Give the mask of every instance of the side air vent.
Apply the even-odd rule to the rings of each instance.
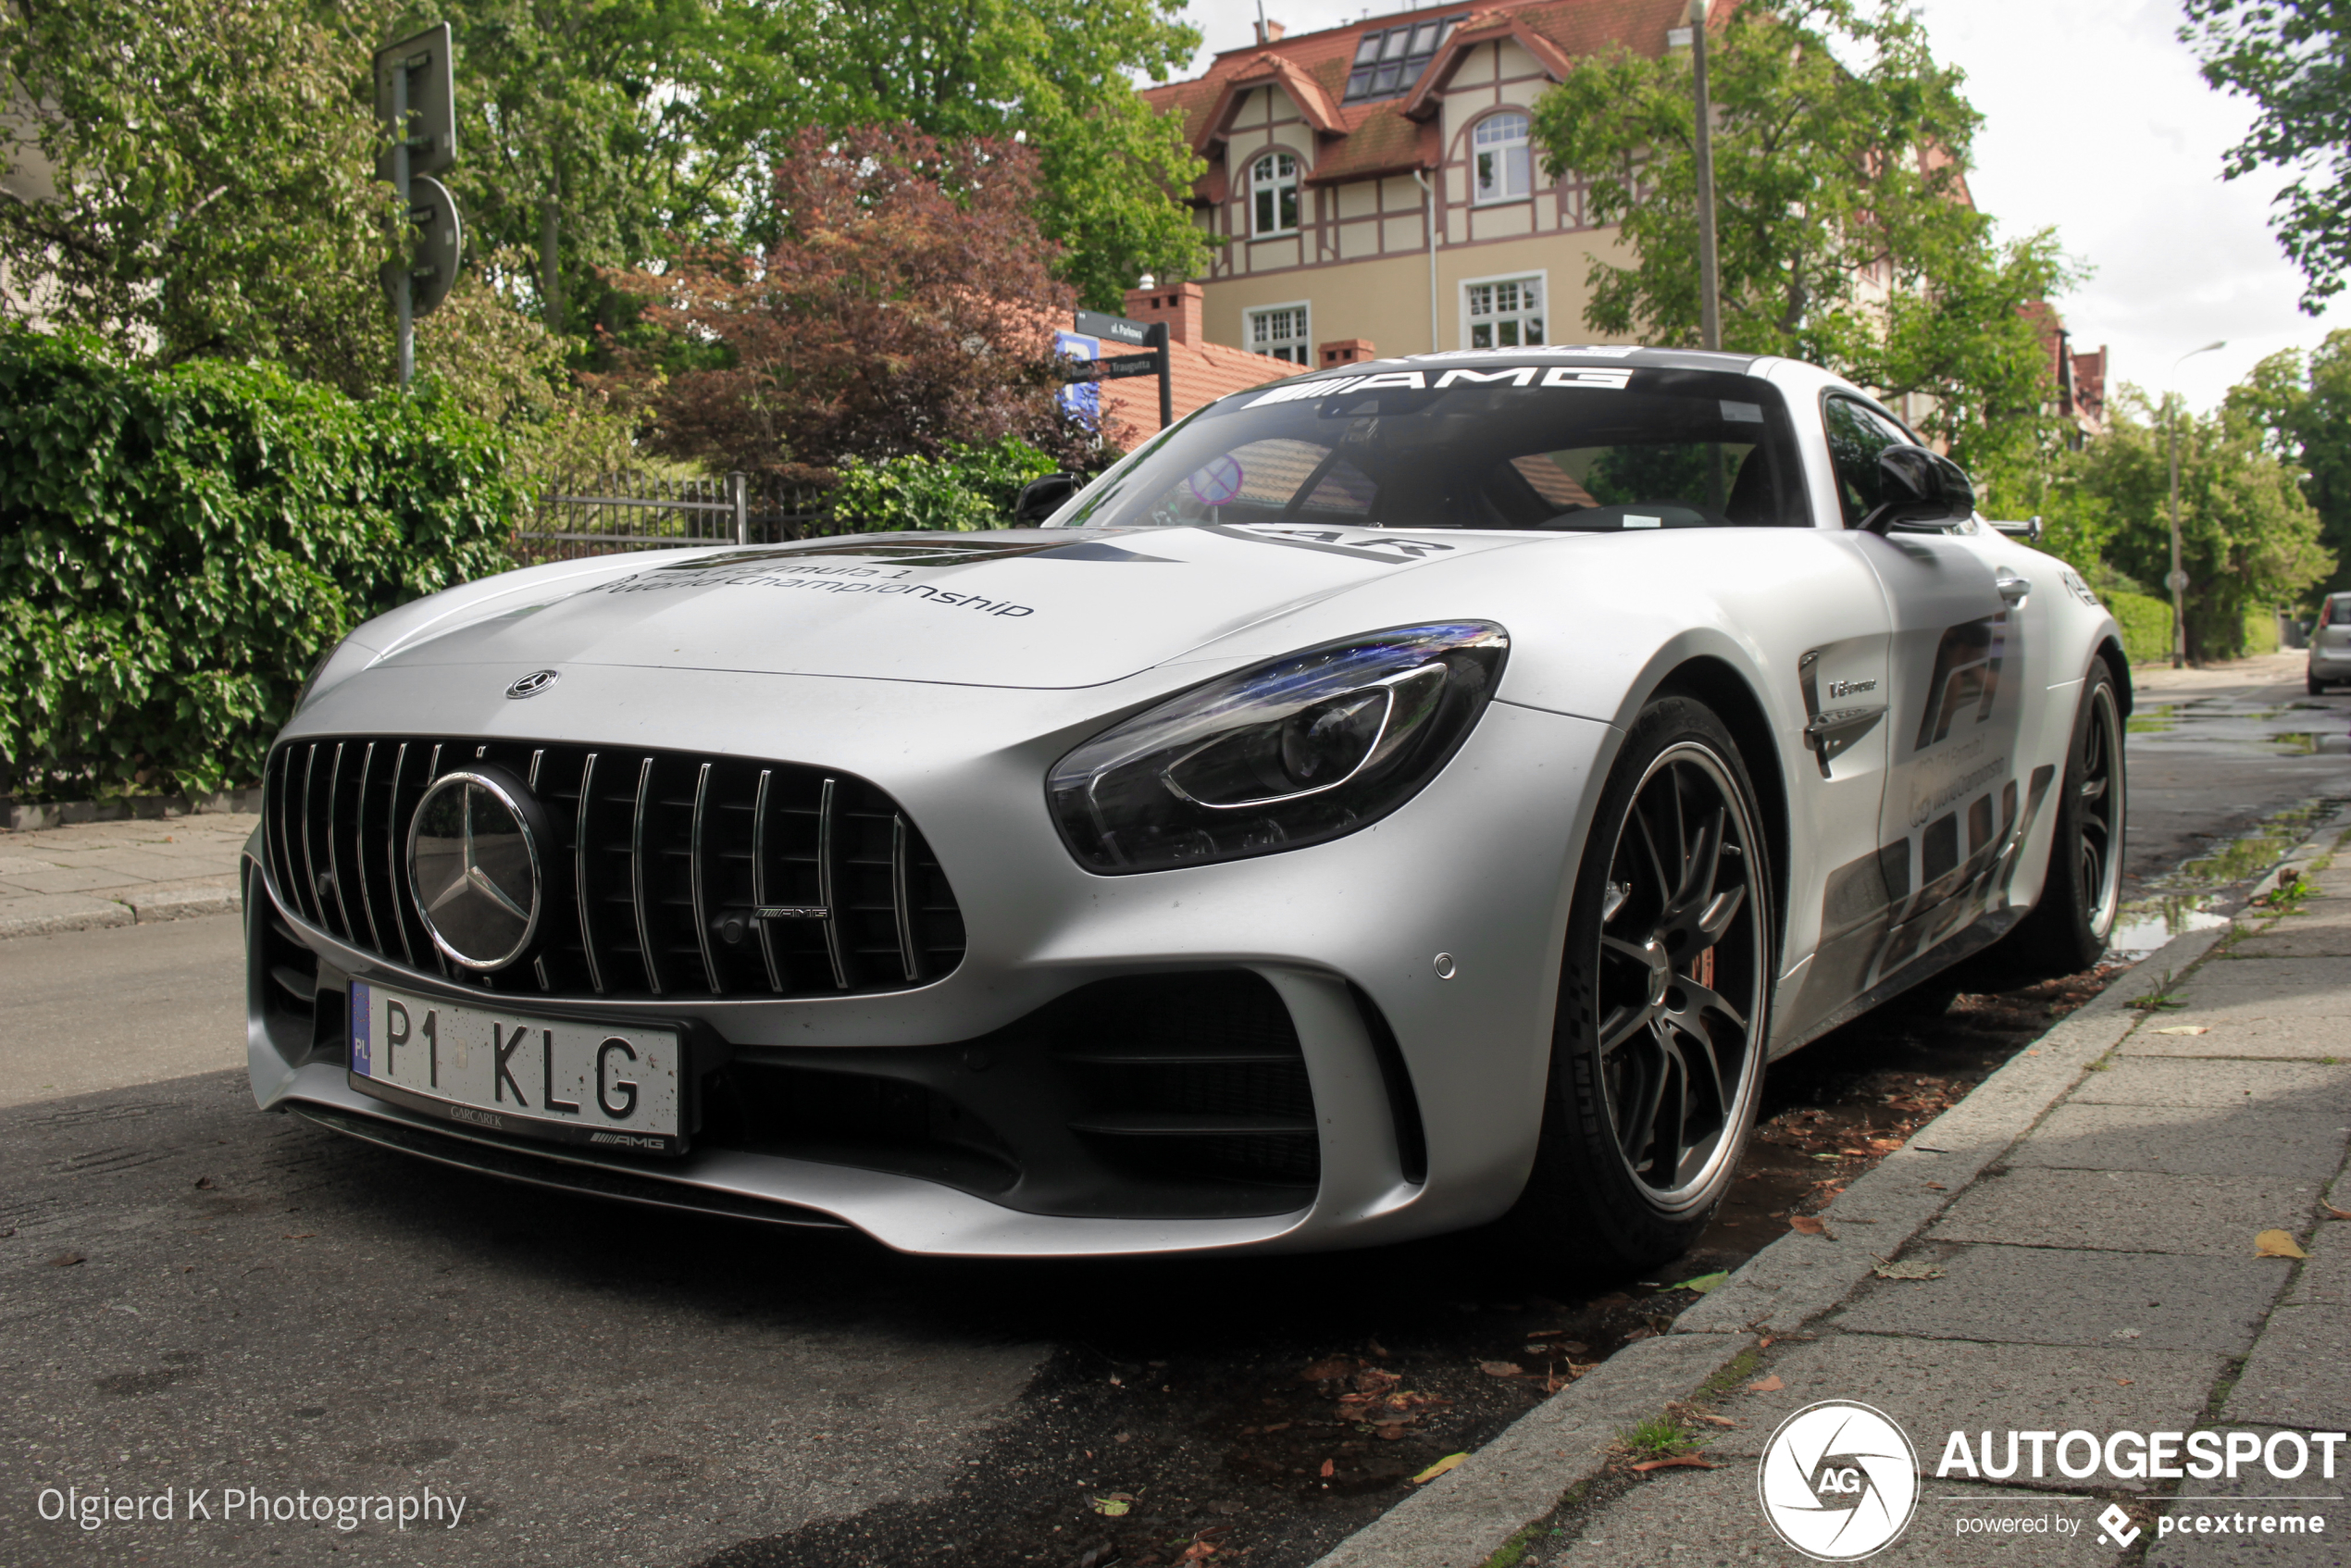
[[[960,964],[965,946],[962,915],[943,872],[919,833],[887,793],[860,778],[802,765],[668,752],[412,737],[360,737],[290,742],[273,751],[266,774],[265,830],[272,878],[300,918],[392,962],[498,992],[554,996],[786,997],[903,989],[941,977]],[[453,767],[488,763],[524,779],[545,810],[555,843],[540,847],[546,898],[543,930],[530,956],[495,974],[476,975],[443,962],[420,917],[405,870],[407,825],[431,781]]]

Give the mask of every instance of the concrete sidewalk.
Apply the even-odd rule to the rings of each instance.
[[[2296,910],[2179,940],[2057,1027],[1836,1200],[1819,1236],[1792,1234],[1761,1252],[1656,1339],[1636,1342],[1325,1559],[1327,1568],[1460,1568],[1803,1562],[1769,1526],[1759,1500],[1759,1464],[1779,1424],[1816,1400],[1859,1400],[1893,1418],[1916,1448],[1922,1481],[1909,1526],[1872,1562],[2129,1563],[2158,1568],[2351,1565],[2351,1442],[2338,1443],[2326,1477],[2312,1434],[2351,1431],[2351,855]],[[2189,1432],[2233,1427],[2312,1455],[2298,1479],[2272,1480],[2258,1462],[2211,1480],[2118,1480],[2102,1470],[2077,1479],[2028,1462],[2006,1480],[1938,1474],[1956,1432],[1980,1458],[1986,1435],[2034,1434]],[[1641,1419],[1674,1414],[1713,1467],[1631,1472],[1618,1439]],[[2321,1536],[2261,1534],[2263,1516],[2323,1515]],[[2308,1257],[2261,1256],[2257,1236],[2284,1230]]]
[[[0,939],[235,912],[239,907],[236,871],[239,852],[259,819],[254,814],[209,813],[154,820],[122,820],[0,835]]]

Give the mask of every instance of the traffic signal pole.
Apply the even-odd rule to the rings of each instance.
[[[399,381],[404,390],[411,384],[414,370],[413,264],[406,254],[412,246],[413,214],[408,96],[408,71],[404,62],[392,72],[392,94],[395,137],[392,150],[393,178],[397,205],[396,234],[403,254],[395,258],[397,275],[393,289],[397,330]]]

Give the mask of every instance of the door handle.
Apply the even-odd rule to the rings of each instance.
[[[2026,599],[2032,589],[2031,580],[2003,568],[1996,574],[1996,586],[2002,599],[2011,607],[2019,605]]]

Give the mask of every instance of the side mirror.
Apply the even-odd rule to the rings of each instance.
[[[1084,482],[1080,476],[1065,472],[1056,472],[1027,482],[1019,492],[1013,509],[1014,525],[1017,527],[1036,526],[1058,509]]]
[[[1937,525],[1964,520],[1973,515],[1975,492],[1967,473],[1949,459],[1922,447],[1897,445],[1881,453],[1878,465],[1883,502],[1861,521],[1860,527],[1882,535],[1897,525]]]

